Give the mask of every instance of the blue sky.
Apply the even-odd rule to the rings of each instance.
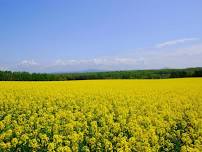
[[[167,1],[159,0],[89,0],[57,0],[32,0],[34,1],[20,0],[16,1],[12,0],[0,0],[0,70],[24,71],[37,72],[56,72],[83,71],[91,69],[104,70],[152,69],[165,68],[179,68],[195,66],[202,66],[202,6],[202,0],[171,0]]]

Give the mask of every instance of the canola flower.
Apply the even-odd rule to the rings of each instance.
[[[161,151],[198,152],[202,151],[202,78],[188,79],[147,80],[101,80],[79,81],[53,82],[0,82],[0,151],[23,151],[27,152],[32,151],[75,152],[79,151],[84,152],[96,151],[105,152],[119,151],[120,152],[152,152]]]

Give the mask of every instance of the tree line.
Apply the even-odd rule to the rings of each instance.
[[[176,69],[170,69],[150,70],[137,70],[119,71],[99,72],[93,72],[73,73],[38,73],[20,72],[4,71],[0,71],[0,81],[55,81],[76,80],[82,80],[103,79],[158,79],[175,78],[196,77],[202,77],[202,67],[198,67],[196,68]]]

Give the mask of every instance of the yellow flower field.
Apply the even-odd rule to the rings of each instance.
[[[147,80],[99,80],[77,81],[53,82],[0,82],[0,151],[56,151],[60,152],[80,151],[84,152],[95,151],[114,151],[127,152],[131,151],[144,152],[169,151],[194,152],[198,152],[202,151],[202,78],[190,78],[188,79]]]

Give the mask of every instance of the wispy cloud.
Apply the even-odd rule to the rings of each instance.
[[[184,38],[180,39],[172,40],[160,43],[156,45],[156,48],[162,48],[175,45],[184,43],[192,41],[196,41],[200,39],[198,38]]]
[[[21,62],[17,64],[17,66],[28,67],[33,66],[37,66],[40,64],[36,62],[36,61],[32,59],[30,60],[25,60],[19,61]]]
[[[0,65],[0,71],[6,71],[10,69],[4,65]]]
[[[169,52],[167,48],[157,49],[155,51],[155,49],[150,53],[148,53],[144,55],[145,59],[145,67],[146,69],[157,68],[162,68],[166,67],[173,68],[178,68],[193,67],[202,66],[202,43],[198,44],[200,43],[189,46],[185,46],[176,48],[171,48],[170,47]]]
[[[54,62],[55,63],[51,65],[50,64],[49,69],[56,69],[60,71],[81,71],[90,69],[103,70],[123,70],[132,69],[135,67],[140,67],[144,62],[145,61],[141,58],[123,57],[103,57],[101,58],[83,59],[59,59]]]
[[[109,58],[99,58],[87,59],[83,59],[79,60],[73,59],[68,60],[67,58],[67,60],[59,59],[55,61],[55,65],[59,66],[63,66],[78,65],[118,65],[123,64],[127,65],[136,64],[140,61],[133,58],[127,58],[113,57],[115,58],[111,57],[107,57]]]
[[[187,44],[189,45],[181,45],[178,47],[174,47],[168,48],[164,46],[175,45],[173,44],[183,43],[187,41],[193,41],[194,38],[191,39],[184,39],[173,41],[168,42],[161,45],[161,49],[154,47],[139,49],[135,51],[130,54],[125,54],[123,51],[123,54],[118,56],[99,57],[95,58],[81,59],[71,59],[65,58],[49,60],[48,62],[41,61],[39,62],[33,59],[27,60],[23,60],[18,63],[15,63],[7,65],[0,65],[0,69],[4,70],[9,69],[15,71],[43,72],[73,72],[93,70],[105,71],[110,70],[121,70],[144,69],[153,69],[169,67],[170,68],[180,68],[187,67],[202,66],[202,42],[192,43]]]

